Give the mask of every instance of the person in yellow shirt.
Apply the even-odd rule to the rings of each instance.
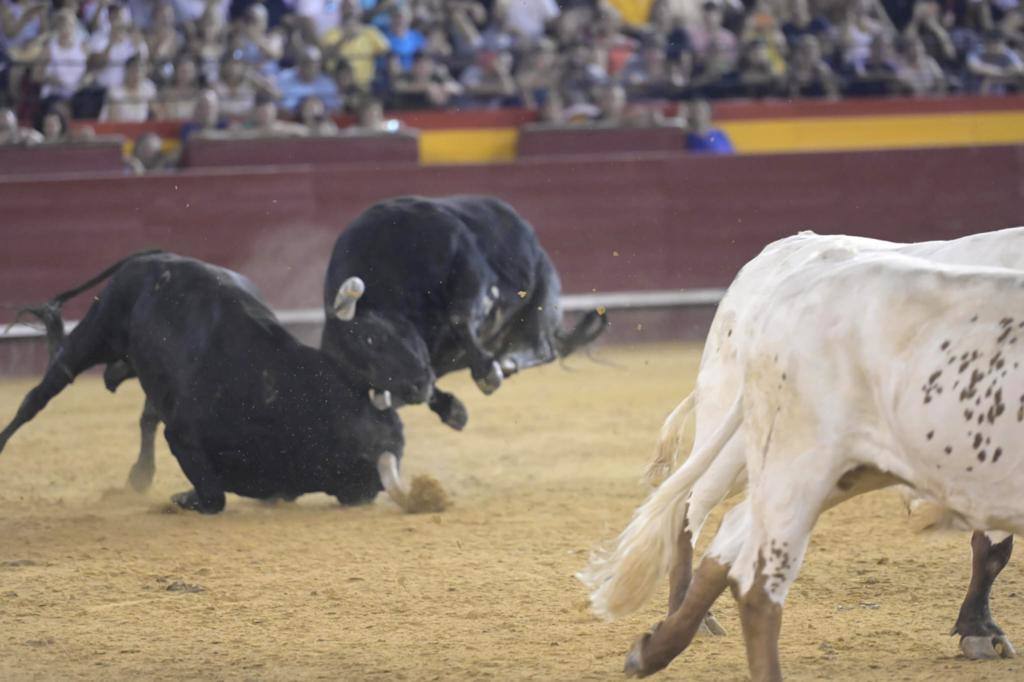
[[[390,52],[390,43],[386,36],[375,26],[364,23],[362,15],[363,11],[359,0],[347,0],[342,4],[341,21],[339,26],[328,31],[323,37],[321,43],[329,69],[342,58],[351,65],[353,79],[357,87],[364,91],[369,90],[375,75],[377,58]]]

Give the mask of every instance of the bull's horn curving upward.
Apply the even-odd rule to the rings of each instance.
[[[336,295],[333,306],[334,313],[337,318],[342,321],[350,321],[354,318],[356,311],[356,304],[358,300],[365,292],[365,283],[361,278],[354,276],[345,280],[340,286]]]
[[[378,459],[377,464],[378,472],[384,488],[394,502],[404,510],[408,510],[409,504],[409,494],[399,475],[397,457],[392,453],[385,451]]]

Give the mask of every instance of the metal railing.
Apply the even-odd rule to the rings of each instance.
[[[646,310],[714,306],[720,302],[726,290],[718,288],[614,292],[566,295],[561,298],[563,309],[568,312],[580,312],[603,307],[608,310]],[[321,325],[325,320],[323,308],[305,308],[273,311],[283,326]],[[40,328],[24,323],[17,323],[10,326],[0,340],[40,338],[46,335]],[[77,325],[78,321],[65,321],[65,332],[69,333]]]

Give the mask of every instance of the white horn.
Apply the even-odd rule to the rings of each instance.
[[[374,407],[379,410],[386,410],[392,407],[392,396],[389,390],[381,391],[371,388],[369,391],[369,397]]]
[[[409,503],[408,492],[401,480],[398,469],[397,457],[393,454],[385,451],[378,459],[377,466],[379,475],[385,490],[396,504],[406,511]]]
[[[333,306],[334,313],[337,318],[342,321],[350,321],[354,318],[356,311],[356,303],[365,291],[365,284],[361,278],[354,276],[345,280],[340,286],[336,295]]]

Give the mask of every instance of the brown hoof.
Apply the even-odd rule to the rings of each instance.
[[[647,642],[651,638],[651,633],[646,633],[637,639],[627,656],[623,671],[628,678],[642,678],[650,674],[645,668],[643,660],[643,650]]]

